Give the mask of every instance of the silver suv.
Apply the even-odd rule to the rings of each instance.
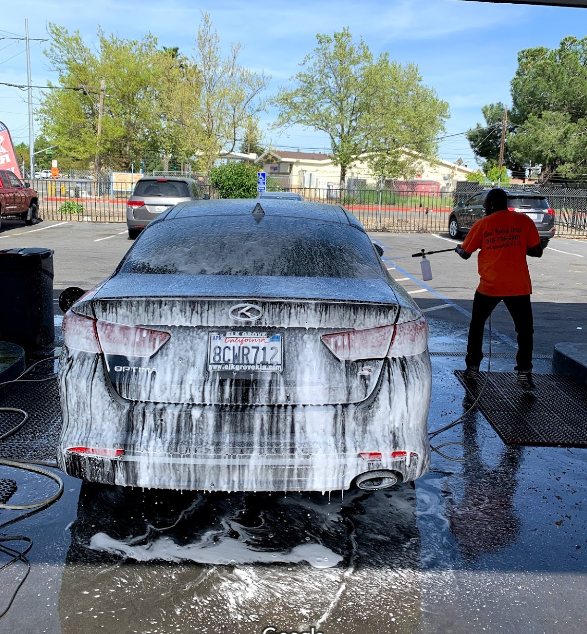
[[[127,202],[127,219],[128,235],[130,239],[135,239],[144,228],[154,219],[169,208],[181,202],[199,199],[196,181],[189,178],[145,177],[137,181],[132,195]]]

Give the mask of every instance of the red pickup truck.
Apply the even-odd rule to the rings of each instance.
[[[23,218],[28,226],[34,224],[38,221],[38,196],[36,191],[30,188],[28,183],[23,183],[14,173],[9,170],[0,170],[0,226],[3,218],[10,216]]]

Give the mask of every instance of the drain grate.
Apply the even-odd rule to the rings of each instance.
[[[17,490],[17,484],[14,480],[8,479],[0,479],[0,504],[6,504],[12,496]]]
[[[464,357],[468,354],[464,351],[431,351],[429,355],[434,356]],[[508,358],[516,359],[516,353],[497,353],[493,352],[491,356],[493,358]],[[552,354],[533,354],[534,359],[548,360],[552,360]]]
[[[35,380],[28,382],[19,382],[3,386],[0,390],[0,406],[18,408],[24,410],[29,414],[29,418],[23,427],[0,443],[0,458],[12,460],[26,460],[51,461],[55,459],[58,440],[61,427],[61,413],[57,382],[56,377],[41,381],[35,376]],[[21,414],[10,412],[0,412],[0,435],[5,434],[15,427],[22,418]]]
[[[587,386],[579,384],[569,377],[547,374],[533,374],[537,389],[531,393],[526,393],[516,384],[516,373],[481,373],[477,387],[468,386],[464,380],[464,372],[460,370],[454,373],[473,398],[477,397],[488,375],[487,382],[477,405],[478,408],[506,444],[571,447],[587,447]]]

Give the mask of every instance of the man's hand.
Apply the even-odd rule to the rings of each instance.
[[[466,260],[470,258],[471,256],[472,255],[463,249],[461,244],[460,244],[455,248],[455,252],[462,258]]]
[[[542,257],[543,252],[543,248],[541,243],[538,243],[538,244],[534,246],[527,249],[527,256],[534,257],[538,257],[538,258]]]

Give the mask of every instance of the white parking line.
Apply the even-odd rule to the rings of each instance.
[[[422,309],[422,312],[425,313],[442,309],[447,308],[452,306],[449,304],[442,304],[440,305],[439,305],[424,309]]]
[[[405,278],[398,278],[394,280],[398,282],[404,281],[407,281],[411,279],[407,277],[403,277]]]
[[[417,290],[409,291],[408,290],[408,294],[415,294],[419,293],[428,292],[428,289],[425,288]]]
[[[65,221],[65,222],[58,223],[53,225],[49,225],[38,229],[34,229],[15,234],[11,233],[10,235],[0,236],[0,239],[8,238],[14,236],[18,236],[25,235],[29,233],[43,230],[51,228],[60,226],[69,223]]]
[[[125,231],[109,236],[94,240],[94,242],[96,242],[108,239],[115,237],[119,235],[125,234],[127,233],[126,229]]]
[[[555,251],[561,253],[571,255],[582,258],[586,256],[578,254],[563,251],[556,249],[555,249],[552,247],[548,246],[547,249]]]
[[[441,236],[436,234],[430,234],[435,237],[443,240],[450,241],[455,244],[459,244],[459,241]]]

